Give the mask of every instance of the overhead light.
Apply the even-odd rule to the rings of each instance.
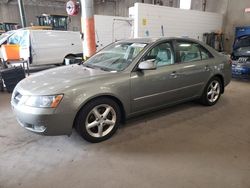
[[[192,45],[190,44],[181,44],[178,46],[183,47],[190,47]]]
[[[183,9],[191,9],[191,0],[180,0],[180,8]]]
[[[245,11],[246,13],[250,13],[250,8],[246,8]]]

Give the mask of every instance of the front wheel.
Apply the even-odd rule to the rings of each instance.
[[[202,104],[203,104],[207,106],[211,106],[215,104],[216,104],[220,97],[221,96],[222,86],[221,80],[219,78],[215,77],[216,78],[213,78],[209,81],[204,90],[201,99]]]
[[[64,59],[62,65],[67,65],[71,64],[72,60],[75,60],[76,56],[72,54],[73,55],[67,55]]]
[[[99,98],[90,102],[82,108],[78,115],[76,119],[76,124],[75,124],[77,132],[86,140],[89,142],[95,143],[100,142],[106,140],[112,136],[116,131],[118,129],[121,118],[121,114],[119,106],[116,102],[108,98]]]

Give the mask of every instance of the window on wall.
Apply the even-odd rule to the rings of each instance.
[[[180,0],[180,8],[183,9],[191,9],[191,1],[193,0]]]

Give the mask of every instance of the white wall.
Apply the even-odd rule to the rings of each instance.
[[[125,39],[129,38],[133,36],[132,31],[132,21],[130,18],[126,17],[105,16],[103,15],[95,15],[95,25],[96,37],[97,45],[99,46],[98,49],[102,48],[111,43],[118,40]]]
[[[134,10],[134,25],[135,29],[134,34],[135,37],[157,37],[162,36],[162,26],[164,31],[164,36],[169,37],[181,37],[186,36],[197,39],[202,40],[203,33],[217,31],[221,31],[223,23],[223,15],[221,14],[206,12],[191,10],[183,10],[181,9],[162,6],[151,5],[149,4],[136,3]]]

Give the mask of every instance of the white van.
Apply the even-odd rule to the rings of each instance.
[[[45,30],[38,30],[22,29],[18,29],[20,30],[11,31],[4,34],[0,36],[0,46],[3,44],[18,44],[21,48],[26,49],[26,53],[30,61],[30,65],[34,66],[38,65],[63,64],[65,58],[70,58],[78,56],[82,56],[83,51],[82,48],[82,43],[79,32],[67,31]]]

